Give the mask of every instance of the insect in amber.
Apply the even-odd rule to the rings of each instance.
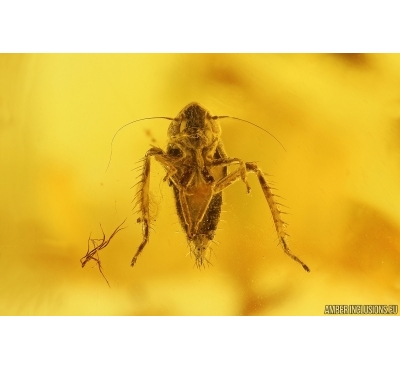
[[[301,265],[309,273],[309,267],[290,251],[287,241],[286,224],[281,218],[282,213],[264,174],[255,162],[244,162],[241,158],[229,157],[225,152],[221,137],[221,128],[218,120],[225,118],[230,118],[252,123],[234,117],[224,116],[212,116],[209,111],[197,103],[193,102],[184,107],[176,118],[160,117],[145,118],[140,120],[163,118],[171,121],[168,131],[168,143],[166,151],[158,147],[153,146],[146,153],[143,159],[143,165],[135,201],[135,205],[139,214],[138,222],[142,225],[142,240],[131,262],[131,266],[135,265],[139,256],[149,241],[151,219],[149,192],[151,165],[153,159],[161,164],[166,173],[164,179],[172,187],[178,216],[182,227],[186,235],[191,253],[195,258],[196,267],[201,267],[207,262],[211,243],[214,237],[220,218],[222,202],[222,194],[224,190],[238,180],[244,183],[249,194],[250,187],[246,176],[252,172],[256,175],[270,209],[279,241],[285,253]],[[111,240],[102,239],[103,243],[90,252],[92,257]],[[228,168],[234,164],[238,167],[229,173]],[[85,264],[89,256],[89,251],[84,259]]]

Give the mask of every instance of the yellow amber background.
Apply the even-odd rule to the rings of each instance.
[[[400,304],[400,55],[254,54],[150,54],[87,54],[2,55],[0,59],[0,170],[0,315],[322,315],[326,304]],[[152,203],[156,218],[149,243],[132,270],[130,261],[141,240],[141,229],[132,210],[137,163],[154,141],[165,149],[168,121],[158,120],[139,122],[122,130],[114,141],[112,161],[106,173],[111,139],[118,128],[135,119],[153,116],[175,116],[186,104],[196,100],[216,115],[230,115],[254,122],[271,132],[286,147],[286,152],[266,133],[245,123],[229,120],[221,120],[223,141],[229,155],[256,162],[267,173],[287,207],[291,250],[312,269],[309,274],[284,254],[278,245],[269,209],[254,174],[248,177],[253,191],[247,196],[244,184],[237,182],[225,191],[223,214],[210,267],[200,270],[195,268],[175,212],[171,189],[163,181],[163,168],[154,162],[152,169]],[[108,236],[128,216],[127,227],[100,253],[104,272],[111,285],[111,290],[92,262],[82,269],[79,260],[86,252],[88,236],[101,237],[100,222]]]

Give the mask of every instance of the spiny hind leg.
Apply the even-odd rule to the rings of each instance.
[[[136,195],[137,201],[135,205],[139,207],[138,212],[140,215],[138,222],[142,223],[142,236],[143,238],[141,243],[131,262],[131,266],[134,266],[139,255],[142,251],[148,242],[149,238],[150,213],[149,206],[149,185],[150,165],[151,155],[149,150],[145,155],[141,178],[138,185],[138,191]]]
[[[167,174],[174,182],[174,175],[176,170],[169,156],[160,148],[153,147],[145,153],[144,163],[140,180],[138,184],[138,191],[135,197],[137,199],[134,207],[139,207],[138,212],[140,215],[138,222],[142,223],[142,234],[143,238],[141,243],[131,262],[132,268],[135,264],[138,257],[148,242],[149,240],[149,233],[151,218],[149,206],[150,206],[149,195],[151,157],[153,157],[167,169]]]
[[[306,264],[301,261],[298,257],[291,253],[286,240],[287,234],[285,230],[286,226],[285,222],[282,220],[281,216],[282,212],[280,210],[278,205],[274,199],[274,195],[271,190],[271,187],[269,186],[265,176],[255,163],[246,163],[246,169],[251,172],[256,172],[259,182],[269,206],[274,222],[275,227],[281,244],[285,253],[291,258],[295,261],[302,265],[305,271],[310,272],[310,270]]]
[[[287,234],[285,230],[286,226],[285,222],[281,218],[282,213],[279,208],[278,203],[274,199],[274,195],[271,190],[272,190],[262,172],[255,163],[246,162],[245,164],[246,172],[251,172],[256,173],[261,187],[269,206],[271,212],[278,237],[284,251],[290,258],[301,264],[308,273],[310,270],[307,265],[302,262],[298,257],[291,253],[286,240]],[[240,168],[229,174],[216,183],[214,188],[214,192],[217,193],[223,190],[238,180],[243,178],[242,169]]]

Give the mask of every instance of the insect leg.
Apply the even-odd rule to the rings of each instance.
[[[308,273],[310,270],[307,265],[302,262],[298,257],[291,253],[286,240],[287,238],[287,234],[285,230],[286,225],[281,217],[281,212],[278,205],[274,199],[274,195],[264,175],[255,163],[246,162],[245,165],[246,171],[256,173],[265,197],[268,203],[271,212],[278,237],[284,251],[292,259],[301,264]],[[229,174],[216,183],[214,188],[214,192],[217,193],[223,190],[236,181],[241,178],[243,179],[241,168]]]
[[[303,269],[308,272],[310,272],[309,267],[298,258],[298,257],[291,253],[286,240],[287,238],[287,234],[285,230],[285,226],[286,226],[281,217],[281,212],[279,208],[274,199],[274,196],[269,185],[268,184],[266,178],[262,172],[255,163],[246,163],[247,170],[256,173],[260,184],[271,211],[278,236],[284,251],[287,255],[295,261],[302,265]]]
[[[138,202],[137,202],[141,216],[137,221],[142,223],[142,233],[143,239],[140,245],[131,262],[131,266],[133,267],[139,255],[142,251],[147,243],[148,243],[149,235],[150,213],[149,208],[149,189],[150,161],[153,154],[153,148],[146,153],[142,172],[142,177],[139,183],[138,198]]]
[[[151,157],[154,157],[157,161],[163,165],[167,172],[167,174],[163,181],[171,177],[171,181],[176,182],[174,175],[177,171],[173,164],[173,161],[168,158],[170,158],[161,148],[153,147],[147,151],[145,156],[141,179],[139,182],[139,187],[137,195],[138,200],[136,204],[139,208],[139,212],[142,216],[137,221],[142,223],[142,234],[143,238],[131,262],[132,268],[135,264],[138,257],[148,242],[149,240],[149,233],[151,218],[149,206],[150,202],[149,199],[150,169]]]
[[[234,177],[239,173],[240,177],[245,184],[247,189],[247,192],[250,193],[251,189],[247,181],[247,174],[246,163],[240,159],[238,158],[219,158],[221,159],[216,159],[211,162],[211,163],[206,165],[213,167],[224,167],[230,165],[238,164],[239,165],[239,169],[231,173],[236,175]],[[238,180],[236,179],[236,177],[234,181]],[[223,179],[219,180],[222,181]],[[229,177],[229,175],[226,176]]]

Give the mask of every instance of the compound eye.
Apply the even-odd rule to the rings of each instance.
[[[173,137],[179,134],[180,132],[180,122],[176,119],[174,119],[171,123],[168,130],[168,135],[169,137]]]

